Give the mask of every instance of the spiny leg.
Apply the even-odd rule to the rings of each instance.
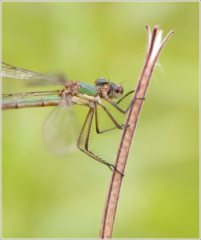
[[[99,135],[100,134],[113,130],[119,128],[116,126],[112,128],[110,128],[100,131],[99,125],[99,121],[98,118],[99,120],[98,114],[97,103],[95,103],[95,110],[94,108],[95,113],[95,117],[96,131]]]
[[[117,127],[110,128],[100,131],[98,120],[98,115],[97,104],[95,104],[95,114],[96,128],[96,132],[99,134],[104,133],[118,128],[120,127],[115,126]],[[118,105],[120,103],[128,96],[135,91],[133,90],[131,91],[126,94],[114,104]],[[123,112],[120,112],[124,114],[127,112],[127,111]],[[130,107],[129,105],[128,110]],[[122,124],[121,126],[123,126]]]
[[[95,103],[95,115],[96,131],[99,135],[100,134],[111,131],[117,129],[123,129],[129,127],[122,124],[121,125],[118,123],[117,122],[110,112],[108,110],[104,105],[98,104],[101,106],[108,116],[112,121],[114,123],[115,127],[110,128],[102,130],[101,132],[99,126],[99,120],[98,122],[99,117],[98,116],[97,103]]]
[[[116,102],[116,106],[117,105],[121,102],[123,101],[121,100],[123,100],[131,94],[135,92],[135,90],[131,90],[133,91],[130,91],[127,93],[121,98]]]
[[[80,150],[92,158],[101,163],[108,166],[110,169],[111,170],[113,169],[118,172],[123,176],[123,174],[119,171],[118,171],[114,165],[107,162],[102,159],[93,153],[89,150],[89,142],[90,132],[92,124],[93,117],[94,113],[94,109],[90,108],[89,112],[88,113],[82,128],[78,139],[77,146]],[[87,131],[84,144],[84,148],[81,147],[81,144],[82,138],[85,128],[87,128]],[[87,124],[87,122],[88,123],[88,127]],[[89,121],[89,124],[88,122]]]
[[[99,134],[107,132],[119,128],[117,129],[122,129],[127,127],[129,126],[124,126],[122,123],[121,125],[117,123],[117,122],[105,106],[99,103],[98,103],[103,109],[110,118],[115,125],[117,127],[110,128],[100,131],[98,120],[98,116],[97,105],[95,102],[95,110],[96,128],[96,132]],[[119,111],[123,114],[127,113],[134,101],[134,100],[139,99],[144,100],[144,98],[137,98],[133,99],[126,110],[121,109],[118,105],[120,103],[128,96],[132,93],[134,92],[134,89],[123,96],[119,101],[115,102],[114,102],[107,98],[103,98]]]
[[[104,133],[118,128],[119,129],[123,129],[129,127],[122,124],[119,124],[112,115],[109,111],[103,104],[99,103],[95,103],[95,109],[96,125],[96,130],[98,134]],[[116,127],[110,128],[100,131],[98,121],[97,105],[97,104],[101,106],[105,112],[112,121]],[[119,111],[123,114],[124,114],[128,111],[127,110],[125,111]],[[128,110],[130,107],[129,105],[129,107]],[[113,101],[112,103],[114,103]]]
[[[121,124],[121,125],[118,123],[109,111],[103,104],[99,103],[96,104],[98,104],[102,107],[105,112],[109,117],[112,121],[116,127],[116,128],[120,129],[124,129],[125,127],[125,126]]]
[[[130,108],[135,100],[143,100],[146,98],[135,98],[131,100],[131,102],[126,110],[124,110],[117,105],[120,103],[128,96],[135,91],[133,90],[124,95],[121,99],[116,102],[114,102],[107,97],[103,98],[108,102],[115,108],[120,112],[124,114],[127,113]]]

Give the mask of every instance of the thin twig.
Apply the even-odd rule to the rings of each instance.
[[[151,35],[150,26],[146,26],[148,33],[148,43],[145,63],[134,95],[133,99],[140,98],[144,98],[154,66],[161,50],[166,42],[170,36],[174,31],[170,31],[161,43],[162,35],[162,30],[159,30],[157,25],[154,28]],[[112,236],[114,222],[118,200],[123,176],[116,171],[114,171],[112,176],[104,210],[101,226],[99,234],[99,238],[111,238]],[[138,99],[134,101],[133,105],[132,105],[127,118],[126,126],[130,126],[124,129],[119,147],[115,165],[120,172],[124,173],[127,160],[134,133],[139,115],[143,100]]]

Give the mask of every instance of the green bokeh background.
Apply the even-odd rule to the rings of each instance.
[[[164,35],[173,29],[175,33],[168,42],[162,52],[155,68],[141,113],[127,165],[118,206],[113,237],[118,238],[197,238],[199,234],[199,119],[199,2],[193,2],[93,2],[85,2],[13,3],[3,3],[2,4],[2,60],[9,64],[39,72],[62,72],[72,80],[79,80],[93,85],[95,79],[102,76],[118,83],[124,81],[125,92],[136,87],[144,61],[147,37],[145,25],[153,26],[158,25],[164,30]],[[7,238],[97,238],[111,174],[108,168],[94,161],[79,151],[64,157],[53,156],[45,147],[41,135],[42,127],[53,107],[28,109],[10,110],[2,112],[2,237]],[[118,144],[121,134],[120,130],[97,139],[96,144],[103,154],[110,156],[110,161],[114,162]],[[34,87],[27,87],[22,81],[5,79],[2,83],[2,93],[32,91]],[[87,108],[77,106],[75,110],[81,125],[87,113]],[[48,90],[46,86],[35,90]]]

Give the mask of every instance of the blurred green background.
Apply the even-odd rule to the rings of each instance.
[[[81,2],[31,2],[3,2],[2,7],[2,60],[9,64],[38,72],[62,72],[71,80],[79,80],[93,85],[95,79],[102,76],[117,83],[124,81],[125,92],[135,88],[143,66],[147,40],[145,25],[159,25],[164,31],[164,36],[171,30],[176,30],[163,50],[154,71],[141,113],[127,165],[118,206],[113,237],[118,238],[198,238],[199,230],[199,127],[199,2],[191,2]],[[64,157],[53,156],[45,147],[41,135],[43,125],[53,107],[45,108],[23,109],[2,111],[2,237],[7,238],[97,238],[111,174],[108,168],[96,162],[78,150]],[[107,155],[113,163],[122,132],[116,131],[101,138],[97,138],[96,145],[103,155]],[[34,91],[34,87],[28,87],[20,80],[2,79],[2,93]],[[75,110],[81,126],[87,113],[87,107],[76,106]],[[47,87],[37,87],[36,90],[47,90]]]

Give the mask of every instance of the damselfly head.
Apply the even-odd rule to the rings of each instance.
[[[123,94],[124,90],[121,84],[118,84],[118,85],[112,82],[106,80],[105,78],[101,77],[96,80],[95,85],[96,87],[100,87],[106,91],[109,98],[120,98]]]

